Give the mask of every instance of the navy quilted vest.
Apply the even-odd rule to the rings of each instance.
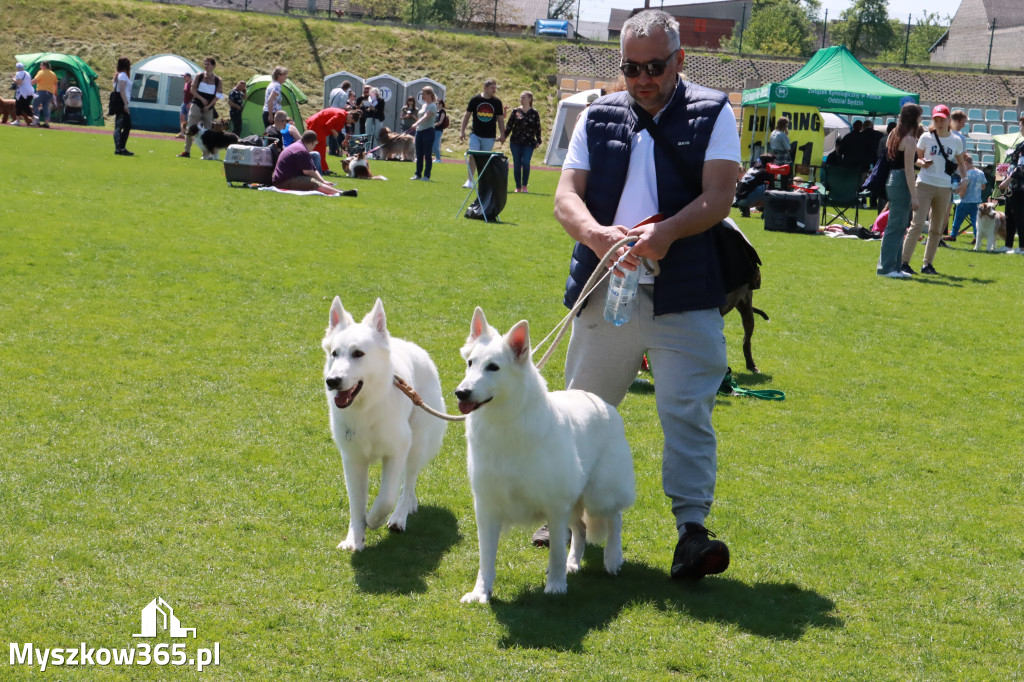
[[[670,102],[659,118],[659,126],[669,141],[677,143],[677,152],[691,172],[687,177],[680,176],[677,167],[656,143],[654,149],[659,212],[666,216],[674,215],[699,195],[705,154],[716,119],[728,100],[725,94],[680,79]],[[590,107],[586,125],[590,166],[584,200],[593,217],[602,225],[612,225],[619,200],[625,184],[636,117],[630,106],[630,98],[626,92],[617,92],[598,99]],[[716,250],[710,233],[706,232],[674,242],[660,264],[661,271],[654,284],[654,315],[721,307],[725,297]],[[580,292],[601,258],[587,247],[577,242],[573,250],[564,302],[570,308],[575,304]]]

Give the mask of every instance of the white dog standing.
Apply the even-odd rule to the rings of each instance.
[[[591,542],[605,538],[604,565],[609,574],[616,574],[623,563],[621,539],[622,511],[633,504],[635,497],[633,465],[621,418],[615,408],[590,393],[577,390],[548,393],[544,380],[532,362],[527,321],[519,322],[503,337],[488,324],[480,307],[476,309],[471,324],[471,331],[461,355],[467,360],[466,376],[456,391],[460,411],[467,415],[468,466],[478,528],[479,572],[475,588],[461,598],[463,602],[488,603],[494,582],[497,547],[503,527],[546,521],[551,533],[545,593],[565,593],[567,588],[567,573],[578,570],[589,532]],[[572,544],[566,557],[567,530],[572,529]]]
[[[357,551],[364,548],[366,528],[379,528],[390,513],[388,528],[398,532],[405,530],[407,516],[418,508],[415,490],[418,473],[439,453],[447,423],[416,407],[393,383],[396,374],[414,388],[428,405],[439,411],[445,410],[437,369],[425,351],[414,344],[389,335],[382,303],[378,298],[370,313],[358,324],[343,307],[340,298],[335,297],[330,308],[329,323],[322,345],[327,357],[324,374],[333,437],[341,453],[350,510],[349,533],[337,548]],[[367,514],[369,466],[382,460],[381,486],[372,507]]]

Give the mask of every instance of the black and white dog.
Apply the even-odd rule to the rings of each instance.
[[[239,143],[239,137],[231,132],[225,132],[227,125],[224,121],[215,121],[212,129],[207,129],[200,125],[194,126],[189,130],[189,134],[194,136],[197,144],[202,152],[202,159],[207,160],[219,160],[220,151],[226,150],[228,146]]]

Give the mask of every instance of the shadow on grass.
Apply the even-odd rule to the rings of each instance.
[[[586,562],[580,573],[569,577],[569,590],[567,595],[544,595],[542,585],[522,593],[512,602],[492,601],[492,610],[507,632],[499,643],[504,648],[521,647],[581,652],[584,639],[590,632],[608,628],[623,610],[635,605],[650,605],[662,611],[701,621],[733,625],[750,634],[770,639],[796,641],[811,628],[840,628],[844,623],[835,613],[835,603],[830,599],[792,583],[758,583],[751,585],[725,577],[711,577],[696,583],[675,583],[665,573],[644,565],[627,562],[618,576],[604,574],[599,548],[588,547]]]
[[[925,284],[945,286],[949,287],[962,288],[965,284],[984,285],[993,284],[997,281],[989,278],[969,277],[961,277],[941,274],[937,276],[934,275],[914,276],[913,281]]]
[[[410,594],[426,592],[428,587],[425,578],[437,569],[443,557],[452,546],[461,540],[455,516],[446,509],[429,506],[421,506],[418,512],[408,518],[406,533],[388,533],[384,540],[352,555],[352,562],[356,583],[360,590],[375,594]]]

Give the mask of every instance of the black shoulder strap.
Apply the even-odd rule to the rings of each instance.
[[[651,114],[635,103],[631,107],[637,118],[637,122],[634,128],[635,133],[646,129],[655,142],[659,146],[675,167],[677,171],[689,184],[694,197],[699,196],[702,192],[702,180],[695,177],[691,170],[677,153],[675,148],[667,138]]]

